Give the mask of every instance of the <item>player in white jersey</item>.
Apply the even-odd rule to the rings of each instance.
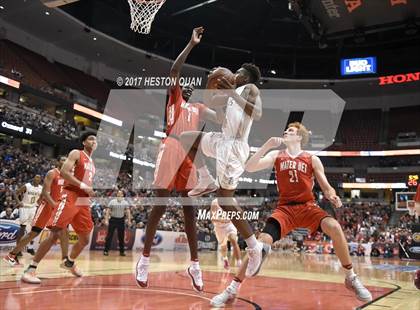
[[[242,264],[240,253],[240,249],[238,243],[238,235],[237,230],[230,220],[223,217],[223,211],[220,207],[216,199],[214,199],[211,204],[212,222],[214,226],[215,235],[220,246],[220,251],[225,269],[229,269],[229,261],[227,257],[227,242],[229,241],[231,245],[234,257],[236,261],[236,266],[238,267]]]
[[[36,212],[37,203],[42,191],[41,176],[36,174],[31,184],[30,182],[29,182],[19,188],[15,193],[15,198],[18,203],[19,211],[19,216],[18,220],[20,224],[20,229],[17,237],[16,244],[18,244],[20,240],[25,233],[27,226],[31,224]],[[29,251],[33,254],[33,250],[29,250]],[[19,198],[22,196],[22,199]]]
[[[199,173],[199,181],[196,187],[187,194],[191,196],[199,196],[211,192],[214,187],[214,181],[206,167],[202,154],[216,159],[216,167],[218,188],[217,192],[218,202],[223,210],[240,214],[243,212],[233,197],[241,175],[245,169],[245,163],[249,155],[248,137],[254,119],[259,120],[262,115],[262,104],[259,90],[256,84],[260,77],[260,72],[257,66],[250,64],[244,64],[236,71],[234,84],[224,77],[218,79],[218,91],[206,104],[209,108],[220,109],[225,109],[222,132],[185,132],[181,135],[180,139],[189,156],[193,159]],[[242,216],[232,218],[232,222],[244,238],[248,246],[247,250],[250,261],[246,272],[246,276],[254,276],[258,273],[263,257],[269,250],[269,246],[265,246],[257,240],[249,224]],[[209,76],[211,80],[212,71]]]

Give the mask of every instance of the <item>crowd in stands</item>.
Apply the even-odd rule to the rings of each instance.
[[[26,152],[22,150],[6,144],[1,144],[0,148],[0,212],[1,212],[10,207],[13,211],[17,206],[13,193],[22,185],[32,180],[36,174],[45,175],[52,165],[52,161],[32,151],[30,152]]]
[[[343,229],[345,236],[351,247],[351,255],[362,256],[368,255],[375,256],[393,257],[399,242],[404,242],[411,238],[410,225],[415,224],[415,217],[411,216],[407,213],[402,213],[396,225],[390,225],[390,219],[393,212],[393,206],[380,204],[376,202],[370,203],[350,203],[344,204],[342,209],[336,209],[336,216]],[[308,240],[329,241],[328,237],[320,232],[308,236]],[[365,253],[367,246],[368,244],[369,253]]]

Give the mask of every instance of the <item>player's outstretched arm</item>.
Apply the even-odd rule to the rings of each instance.
[[[312,156],[312,165],[314,170],[314,174],[316,179],[320,186],[322,191],[327,199],[337,208],[340,208],[342,205],[341,199],[336,195],[336,191],[335,190],[329,183],[327,179],[324,171],[324,167],[320,159],[316,156]]]
[[[171,86],[171,90],[174,88],[179,86],[179,79],[182,68],[189,54],[193,48],[195,46],[200,43],[202,35],[204,31],[204,27],[198,27],[193,29],[192,35],[190,40],[186,47],[184,49],[178,56],[174,62],[171,68],[170,73],[170,77],[176,79],[176,84]]]
[[[262,147],[248,160],[245,167],[246,171],[251,172],[255,172],[261,170],[272,168],[278,155],[279,151],[277,150],[272,151],[267,154],[268,151],[274,148],[278,148],[282,143],[284,139],[277,137],[272,137],[266,141]]]
[[[57,202],[53,200],[50,194],[51,190],[51,186],[53,179],[54,175],[54,171],[50,169],[44,179],[43,188],[42,187],[41,197],[45,198],[50,206],[54,206],[58,203]]]

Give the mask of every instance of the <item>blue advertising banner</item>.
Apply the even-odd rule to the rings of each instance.
[[[361,74],[373,74],[377,72],[377,66],[376,57],[365,57],[367,58],[362,58],[342,59],[341,62],[341,75],[343,76]]]

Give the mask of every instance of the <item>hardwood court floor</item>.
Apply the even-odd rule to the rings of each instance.
[[[199,253],[205,286],[205,294],[196,294],[191,288],[189,279],[185,273],[185,268],[188,264],[188,252],[156,252],[152,255],[148,289],[140,289],[135,285],[133,273],[138,254],[129,252],[127,257],[119,257],[117,252],[111,252],[109,257],[104,257],[101,252],[84,252],[78,263],[86,275],[82,278],[75,278],[59,268],[59,253],[50,253],[38,268],[38,274],[42,281],[42,285],[29,285],[19,281],[24,266],[11,268],[2,261],[0,272],[0,309],[15,310],[22,309],[70,309],[74,310],[115,309],[189,309],[193,310],[210,309],[209,300],[232,280],[232,274],[224,271],[221,263],[215,252]],[[298,310],[327,309],[400,309],[408,310],[420,309],[420,291],[413,286],[414,269],[420,269],[420,262],[403,262],[396,260],[353,258],[355,268],[372,293],[375,300],[369,305],[357,300],[343,285],[344,276],[341,272],[339,263],[335,256],[306,254],[301,255],[278,253],[274,252],[267,260],[259,276],[244,283],[235,303],[226,309],[294,309]],[[22,261],[26,265],[31,258],[26,254]]]

